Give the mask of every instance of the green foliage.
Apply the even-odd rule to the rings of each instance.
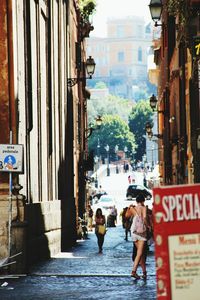
[[[110,149],[109,151],[111,160],[115,160],[116,156],[115,150],[115,146],[118,145],[118,150],[122,150],[122,152],[125,146],[126,146],[128,150],[127,154],[134,153],[136,148],[134,136],[132,132],[130,132],[129,128],[126,122],[122,120],[119,116],[115,115],[104,115],[102,120],[103,120],[102,124],[100,129],[95,130],[94,133],[90,136],[89,141],[89,150],[94,150],[95,155],[98,155],[97,151],[98,141],[100,146],[99,150],[99,154],[104,159],[107,155],[105,148],[107,144],[109,145]]]
[[[151,121],[152,117],[153,114],[148,101],[143,100],[143,101],[138,102],[136,106],[133,108],[131,113],[129,116],[129,125],[130,131],[134,134],[137,147],[137,150],[135,155],[135,159],[137,160],[141,160],[143,155],[146,151],[146,142],[144,137],[142,136],[146,135],[145,126],[146,122]]]
[[[79,0],[79,6],[82,18],[85,23],[89,22],[89,17],[95,12],[96,4],[96,0]]]
[[[108,87],[106,85],[105,82],[102,81],[98,81],[95,85],[95,89],[103,89]]]
[[[180,25],[185,25],[187,19],[187,15],[189,10],[188,9],[188,5],[187,0],[168,0],[167,5],[167,10],[169,14],[175,17],[178,15],[179,17],[179,21]]]
[[[107,114],[112,115],[117,115],[128,124],[128,116],[131,112],[132,109],[134,105],[132,101],[118,97],[116,96],[110,95],[108,96],[103,98],[91,97],[91,98],[88,102],[88,122],[91,123],[95,120],[96,116],[99,115],[103,116]]]

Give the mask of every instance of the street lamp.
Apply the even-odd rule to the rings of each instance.
[[[96,121],[96,123],[95,127],[90,127],[86,129],[86,133],[87,131],[88,133],[86,137],[87,140],[92,134],[94,130],[99,129],[100,129],[102,122],[101,116],[98,116],[95,121]]]
[[[125,146],[124,148],[125,156],[125,160],[126,158],[126,154],[128,150],[127,146]]]
[[[151,140],[153,136],[158,138],[159,139],[163,139],[163,134],[153,134],[152,130],[153,126],[152,123],[148,122],[147,122],[145,126],[145,129],[149,139]]]
[[[98,188],[98,178],[97,174],[98,168],[98,160],[99,160],[98,156],[95,156],[94,159],[95,164],[96,168],[95,184],[95,188]]]
[[[158,24],[157,21],[159,21],[161,18],[162,9],[163,7],[162,0],[151,0],[149,6],[150,11],[152,20],[155,22],[155,27],[160,26],[162,26],[162,24]]]
[[[105,149],[107,152],[107,176],[110,176],[110,172],[109,163],[109,150],[110,148],[108,144],[107,144],[105,148]]]
[[[117,144],[115,147],[116,161],[116,173],[118,174],[119,173],[118,164],[118,153],[117,155],[119,147]]]
[[[67,81],[67,86],[70,87],[71,87],[77,84],[78,82],[83,81],[87,79],[92,79],[92,75],[94,74],[96,64],[94,60],[91,56],[88,57],[85,63],[85,65],[86,71],[89,77],[84,77],[72,78],[68,78]]]
[[[147,155],[145,153],[142,158],[144,166],[145,168],[147,161]]]
[[[153,112],[157,111],[159,113],[163,113],[164,115],[164,111],[156,110],[158,101],[155,95],[153,93],[152,96],[150,98],[149,103],[150,101],[150,106]]]
[[[149,122],[147,122],[145,126],[145,129],[148,135],[152,132],[152,129],[153,125]]]
[[[151,151],[152,149],[152,172],[154,168],[154,147],[153,145]]]
[[[100,142],[98,137],[97,151],[98,162],[98,166],[97,166],[99,170],[100,155]]]

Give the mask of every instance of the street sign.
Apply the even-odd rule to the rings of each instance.
[[[15,144],[0,144],[0,172],[13,172],[22,173],[23,171],[23,145]]]
[[[157,300],[175,300],[179,299],[184,300],[199,300],[200,268],[200,184],[195,184],[193,185],[185,185],[161,187],[153,189],[154,203],[154,226],[155,248],[156,263],[157,285]]]

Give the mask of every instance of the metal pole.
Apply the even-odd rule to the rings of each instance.
[[[12,172],[9,172],[9,209],[8,214],[9,212],[8,227],[8,255],[10,258],[11,254],[11,230],[12,214]],[[10,144],[12,144],[12,131],[10,131]]]
[[[95,179],[95,188],[98,188],[98,177],[97,173],[98,169],[98,158],[96,155],[94,159],[95,163],[95,168],[96,172]]]
[[[107,176],[110,176],[109,161],[109,149],[107,152]]]

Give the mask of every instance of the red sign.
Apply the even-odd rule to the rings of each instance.
[[[156,266],[157,284],[157,300],[199,300],[200,274],[200,184],[195,184],[193,185],[185,185],[161,187],[153,189],[154,203],[154,223],[155,245]]]

